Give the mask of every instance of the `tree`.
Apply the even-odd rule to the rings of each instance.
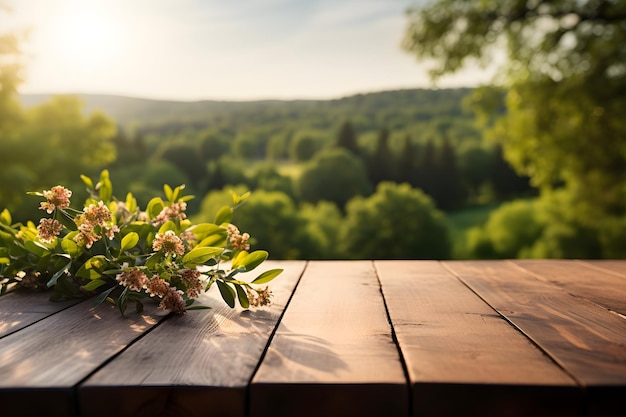
[[[439,0],[411,10],[404,47],[421,58],[433,58],[436,63],[430,74],[435,78],[457,71],[470,60],[489,62],[495,51],[505,49],[508,55],[499,79],[508,89],[506,100],[507,113],[495,122],[494,134],[503,144],[506,157],[520,173],[530,176],[533,184],[547,189],[563,184],[572,195],[594,215],[581,219],[590,224],[606,216],[621,217],[626,211],[626,121],[623,116],[626,112],[626,2],[620,1],[590,0],[586,1],[568,0],[538,1],[534,0]]]
[[[508,198],[522,194],[531,190],[528,178],[518,175],[504,157],[501,145],[497,145],[492,153],[492,160],[490,166],[491,176],[491,181],[495,195],[500,198]]]
[[[300,198],[305,201],[315,203],[322,200],[334,202],[341,208],[353,197],[359,195],[368,195],[371,191],[371,186],[368,181],[365,167],[361,159],[344,149],[334,148],[318,153],[314,159],[305,167],[297,182],[297,188]]]
[[[368,160],[368,172],[371,184],[377,184],[384,181],[390,181],[394,179],[394,173],[395,161],[389,146],[389,129],[384,128],[379,131],[376,143],[376,146],[373,153]]]
[[[339,235],[343,219],[341,212],[334,203],[326,201],[322,201],[314,205],[306,203],[300,207],[300,214],[306,221],[306,234],[310,240],[310,246],[305,249],[306,259],[337,259],[341,258],[341,254],[338,249]]]
[[[306,220],[300,216],[292,199],[284,193],[275,191],[269,192],[262,190],[256,190],[246,202],[234,212],[233,221],[239,227],[242,232],[247,232],[251,235],[254,248],[268,250],[271,255],[272,259],[303,259],[307,257],[307,252],[302,249],[307,247],[306,241],[310,239],[306,234]]]
[[[161,144],[155,152],[154,156],[156,160],[162,160],[170,162],[186,175],[190,182],[190,185],[197,189],[202,189],[206,182],[208,174],[206,164],[199,152],[198,148],[195,144],[182,140],[176,139]]]
[[[451,249],[447,227],[442,213],[437,210],[432,200],[420,190],[412,188],[406,183],[402,184],[384,182],[379,184],[374,194],[367,198],[357,197],[349,202],[346,209],[346,219],[342,227],[339,242],[345,257],[353,259],[442,259],[450,257]]]
[[[355,155],[359,155],[360,151],[358,145],[357,136],[350,122],[344,122],[341,126],[338,133],[337,140],[337,145],[338,147],[346,149],[351,152]]]
[[[289,151],[290,156],[293,161],[298,162],[309,161],[323,146],[323,139],[307,132],[303,132],[294,136],[290,142]]]
[[[286,194],[292,198],[294,197],[293,186],[293,182],[290,177],[282,175],[277,169],[276,165],[272,163],[264,163],[256,166],[250,177],[249,181],[254,189],[262,189],[266,191],[279,191]]]
[[[230,143],[226,137],[217,133],[210,131],[205,131],[200,139],[200,151],[203,158],[207,161],[214,161],[219,159],[230,151]]]
[[[398,161],[397,182],[408,182],[411,186],[416,187],[417,181],[417,175],[416,171],[417,167],[417,159],[418,155],[416,147],[409,135],[406,135],[404,139],[402,150]]]
[[[456,151],[446,136],[441,147],[438,152],[434,171],[435,187],[431,194],[435,200],[438,207],[444,210],[448,210],[456,208],[464,201],[464,191],[457,164]]]

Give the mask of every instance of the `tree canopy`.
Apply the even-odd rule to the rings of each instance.
[[[410,10],[404,47],[419,57],[435,59],[431,75],[435,78],[457,71],[470,61],[490,62],[498,51],[506,51],[507,57],[496,81],[506,88],[506,113],[495,121],[489,134],[503,144],[506,157],[519,172],[529,176],[533,184],[545,188],[565,187],[587,210],[579,210],[589,221],[602,216],[623,216],[626,211],[626,120],[623,116],[626,110],[626,1],[589,0],[585,1],[571,0],[439,0]],[[486,106],[482,110],[493,110],[493,96],[477,89],[475,101]]]

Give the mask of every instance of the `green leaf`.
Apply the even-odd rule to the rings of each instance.
[[[47,287],[50,288],[55,285],[60,277],[71,267],[72,263],[71,258],[68,263],[65,266],[55,273],[47,283]]]
[[[90,178],[86,176],[81,174],[80,177],[84,184],[91,190],[95,189],[94,188],[93,182]]]
[[[64,252],[68,254],[73,258],[77,257],[83,252],[82,249],[73,239],[79,232],[72,232],[67,235],[61,240],[61,246]]]
[[[94,279],[96,280],[91,281],[85,285],[80,288],[84,289],[86,291],[93,291],[105,284],[108,283],[104,280],[98,279]]]
[[[152,255],[146,260],[145,265],[148,268],[152,269],[155,267],[165,259],[165,256],[163,252],[157,252]]]
[[[276,277],[281,273],[283,272],[283,269],[273,269],[262,273],[250,283],[255,284],[262,284],[267,283],[274,279]]]
[[[174,189],[172,194],[170,198],[170,200],[172,203],[176,203],[180,198],[182,190],[185,188],[185,184],[178,186]]]
[[[177,227],[175,223],[171,220],[166,222],[159,228],[158,233],[160,234],[164,234],[166,231],[171,230],[176,231]]]
[[[134,232],[130,232],[122,238],[121,244],[120,253],[130,249],[136,246],[139,240],[139,236],[138,234]]]
[[[6,225],[9,226],[11,225],[12,219],[11,215],[8,209],[4,209],[0,214],[0,222],[1,222]]]
[[[182,261],[183,265],[187,268],[192,268],[203,264],[213,257],[217,256],[223,252],[223,248],[215,247],[196,247],[189,252],[183,256]]]
[[[173,197],[173,192],[172,188],[168,184],[164,184],[163,187],[166,198],[171,202],[174,202]]]
[[[122,315],[123,317],[126,310],[128,302],[128,297],[127,297],[129,289],[130,288],[126,287],[124,289],[118,298],[116,304],[118,308]]]
[[[102,276],[102,273],[109,265],[106,259],[103,255],[96,255],[87,260],[79,269],[76,273],[77,276],[93,280],[98,278]]]
[[[73,231],[77,230],[77,226],[72,216],[64,210],[60,209],[59,210],[55,210],[55,218],[64,226],[69,230]]]
[[[232,208],[228,206],[224,206],[217,212],[214,223],[218,225],[220,225],[226,223],[230,223],[232,219]]]
[[[147,205],[146,212],[151,220],[152,219],[153,219],[158,216],[158,215],[162,210],[164,208],[164,204],[162,199],[158,197],[154,197],[149,201]]]
[[[244,258],[249,254],[247,251],[240,251],[232,260],[231,264],[231,268],[234,269],[238,269],[242,267],[243,263],[242,263]]]
[[[222,297],[229,307],[234,308],[235,304],[235,292],[232,287],[223,282],[219,280],[217,281],[216,281],[220,292]]]
[[[196,305],[194,306],[188,307],[187,310],[196,310],[211,309],[212,307],[201,305]]]
[[[224,234],[214,234],[212,235],[207,237],[197,244],[196,247],[217,246],[224,246],[225,244],[226,235]]]
[[[108,169],[107,171],[106,169],[101,172],[100,179],[98,184],[99,188],[99,198],[106,204],[111,200],[113,192],[112,187],[112,182],[110,181]]]
[[[246,255],[240,262],[240,266],[245,268],[247,272],[254,269],[265,261],[268,257],[268,251],[258,250],[253,252]]]
[[[45,247],[36,243],[36,242],[29,240],[28,240],[24,242],[24,247],[30,252],[40,257],[44,256],[47,253],[49,253],[49,250]]]
[[[188,231],[192,232],[196,236],[196,240],[200,241],[212,235],[220,233],[225,235],[226,231],[223,227],[210,223],[202,223],[196,225],[189,228]]]
[[[126,197],[125,204],[127,210],[131,213],[135,212],[137,209],[137,202],[132,193],[128,192]]]
[[[109,294],[117,287],[115,286],[107,290],[106,290],[98,295],[94,301],[94,308],[97,307],[108,298]]]
[[[237,292],[238,299],[240,304],[243,308],[248,309],[249,307],[249,302],[247,294],[245,290],[239,285],[235,285],[235,288]]]

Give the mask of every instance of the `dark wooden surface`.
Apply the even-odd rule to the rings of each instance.
[[[519,260],[511,261],[304,261],[266,262],[265,268],[283,267],[286,272],[272,283],[273,305],[249,311],[228,308],[213,291],[200,300],[214,309],[187,312],[183,317],[163,316],[153,307],[124,318],[107,306],[92,310],[92,301],[51,303],[45,294],[13,293],[0,298],[0,416],[385,416],[460,416],[479,417],[566,416],[579,417],[626,416],[626,261]]]

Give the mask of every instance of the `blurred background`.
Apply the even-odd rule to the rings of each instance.
[[[626,258],[626,0],[456,0],[340,0],[249,0],[228,4],[218,1],[0,0],[0,210],[8,208],[17,222],[40,217],[36,202],[25,193],[62,184],[74,190],[74,200],[85,196],[79,175],[97,176],[102,169],[110,169],[115,195],[122,199],[131,191],[143,207],[152,196],[161,195],[163,184],[184,185],[194,197],[187,210],[193,221],[212,221],[219,206],[230,203],[230,190],[253,194],[235,214],[233,222],[253,236],[254,248],[269,250],[272,259],[462,259],[534,257],[543,258]]]

